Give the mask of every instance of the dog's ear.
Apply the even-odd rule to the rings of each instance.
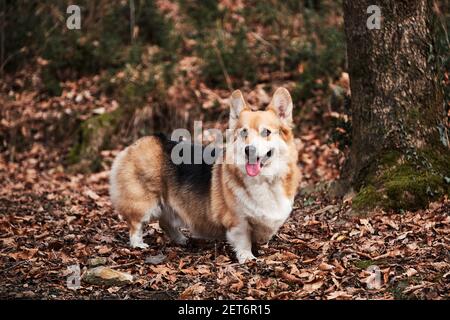
[[[292,125],[293,119],[292,117],[293,105],[292,99],[287,89],[281,87],[276,90],[270,103],[267,108],[267,110],[271,110],[275,112],[280,119],[286,124],[290,126]]]
[[[231,95],[229,100],[230,102],[230,110],[229,123],[229,127],[230,129],[234,129],[237,123],[240,113],[244,110],[249,109],[245,102],[245,101],[242,94],[240,90],[235,90]]]

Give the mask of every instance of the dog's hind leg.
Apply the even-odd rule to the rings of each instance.
[[[161,209],[156,200],[151,204],[147,201],[143,201],[141,202],[135,202],[127,208],[128,212],[126,216],[129,228],[130,234],[130,246],[134,248],[140,248],[144,249],[149,247],[143,240],[143,224],[149,222],[150,220],[154,220],[158,219],[161,215]]]
[[[183,246],[187,244],[188,238],[183,234],[179,228],[184,225],[183,223],[176,213],[170,208],[164,206],[159,222],[160,226],[163,230],[170,238],[173,242],[179,245]]]

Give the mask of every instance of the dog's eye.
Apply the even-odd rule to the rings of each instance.
[[[248,136],[248,132],[246,128],[245,128],[240,131],[240,135],[242,138],[246,138]]]
[[[271,133],[271,131],[265,128],[261,131],[261,136],[264,137],[268,137]]]

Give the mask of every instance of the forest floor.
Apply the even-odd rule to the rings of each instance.
[[[108,197],[108,170],[93,174],[67,174],[59,161],[58,154],[45,149],[42,145],[36,144],[31,150],[17,154],[13,163],[2,157],[0,163],[0,255],[1,263],[0,298],[55,299],[102,299],[106,298],[135,299],[364,299],[432,299],[449,298],[450,280],[449,247],[450,201],[431,204],[427,210],[397,214],[377,212],[364,217],[353,214],[350,209],[350,198],[338,203],[328,200],[324,183],[302,188],[296,200],[294,213],[268,245],[258,247],[259,260],[243,265],[237,264],[230,248],[225,242],[190,241],[186,248],[171,244],[156,223],[149,226],[144,240],[151,246],[147,250],[131,249],[128,245],[127,227],[111,209]],[[134,278],[132,283],[121,285],[93,285],[82,280],[78,289],[69,289],[66,282],[71,273],[69,266],[79,266],[83,275],[94,263],[103,264],[115,270],[131,274]],[[323,147],[304,135],[304,159],[311,158],[310,165],[303,163],[303,170],[325,170],[326,159],[317,162],[317,150]],[[103,156],[110,159],[119,151],[104,151]]]
[[[390,213],[377,211],[363,217],[351,211],[351,194],[340,201],[331,200],[328,189],[329,183],[338,177],[343,155],[330,141],[322,124],[302,118],[298,120],[296,132],[302,181],[292,215],[268,245],[260,246],[257,251],[258,260],[240,266],[227,243],[190,240],[186,248],[172,245],[156,223],[148,226],[145,241],[150,247],[144,250],[128,247],[128,232],[125,224],[112,209],[108,197],[108,175],[112,160],[122,147],[101,151],[101,172],[81,174],[68,169],[64,160],[68,149],[57,143],[45,143],[53,135],[42,133],[51,129],[67,110],[85,119],[100,107],[115,104],[91,94],[82,96],[74,90],[81,85],[68,84],[61,97],[46,99],[29,92],[15,93],[16,99],[3,99],[0,95],[2,135],[11,141],[19,134],[31,143],[20,151],[13,148],[0,153],[0,298],[55,299],[237,299],[448,299],[450,291],[450,215],[450,199],[430,204],[429,208],[415,212]],[[84,275],[98,264],[133,276],[132,282],[124,284],[91,284]],[[69,288],[67,284],[77,284],[72,269],[79,266],[82,279],[78,288]],[[324,101],[317,101],[311,106],[304,105],[314,112]]]
[[[47,30],[44,23],[32,33],[27,22],[9,36],[20,38],[8,43],[19,50],[8,66],[18,58],[28,61],[27,65],[0,77],[0,299],[436,299],[450,299],[450,199],[432,203],[423,211],[394,213],[377,210],[365,216],[351,210],[352,193],[339,200],[333,200],[329,185],[339,177],[351,131],[351,117],[347,98],[350,94],[346,64],[341,3],[334,1],[320,1],[324,8],[316,11],[297,1],[260,2],[244,7],[244,1],[222,1],[211,14],[212,1],[152,1],[129,38],[127,1],[119,1],[114,7],[108,2],[98,2],[83,24],[83,32],[76,33],[61,26]],[[257,260],[240,266],[227,242],[191,240],[185,248],[172,244],[156,223],[148,225],[144,240],[150,247],[144,250],[129,248],[127,226],[112,209],[108,194],[108,177],[112,160],[128,141],[153,130],[156,124],[165,130],[176,118],[214,122],[204,126],[223,128],[228,118],[228,97],[232,89],[241,89],[249,103],[256,106],[266,105],[278,85],[288,88],[294,100],[295,133],[302,179],[292,215],[268,244],[257,248]],[[91,118],[106,126],[116,110],[131,114],[113,136],[105,132],[82,130]],[[64,24],[64,11],[59,12],[54,4],[42,4],[31,24],[35,25],[40,12],[56,26]],[[111,274],[116,271],[133,279],[117,283],[87,277],[96,266],[103,266]],[[102,152],[69,152],[85,146],[82,138],[93,132],[91,139]],[[69,164],[68,157],[79,162],[97,160],[93,174]],[[7,4],[9,23],[23,16],[22,11]],[[20,42],[22,33],[32,40],[29,48]],[[163,16],[172,22],[164,23]]]

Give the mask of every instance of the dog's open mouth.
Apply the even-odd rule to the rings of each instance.
[[[260,159],[259,159],[255,162],[257,163],[253,163],[247,162],[245,166],[247,174],[248,175],[252,177],[256,176],[260,173],[262,166]]]
[[[267,152],[268,153],[261,158],[258,157],[257,156],[255,160],[253,157],[247,158],[247,161],[245,166],[247,174],[248,175],[252,177],[259,175],[263,166],[265,165],[268,160],[273,154],[273,149],[272,149]]]

